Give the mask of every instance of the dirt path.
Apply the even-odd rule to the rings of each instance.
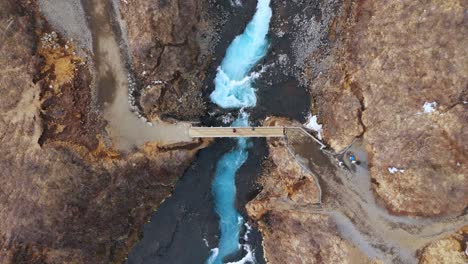
[[[123,63],[121,46],[112,26],[113,19],[110,14],[112,9],[111,3],[106,1],[92,0],[83,0],[84,8],[88,16],[88,22],[92,35],[96,69],[97,100],[98,104],[103,110],[105,119],[108,121],[108,130],[113,140],[119,149],[126,150],[140,145],[149,141],[155,141],[163,144],[167,144],[192,141],[188,135],[188,128],[191,124],[185,123],[170,124],[159,122],[148,122],[135,111],[134,113],[130,106],[133,98],[129,97],[128,88],[129,86],[128,73]]]
[[[371,190],[369,174],[365,168],[366,160],[365,153],[360,150],[361,142],[355,142],[348,150],[361,157],[362,161],[361,165],[355,168],[355,173],[351,173],[344,168],[339,166],[336,158],[322,152],[319,145],[310,138],[298,133],[290,136],[288,141],[290,150],[297,155],[298,161],[302,163],[318,177],[323,193],[323,210],[317,211],[311,208],[311,213],[329,214],[336,223],[341,236],[354,244],[369,256],[380,259],[387,263],[417,263],[416,251],[433,241],[449,235],[468,223],[468,215],[454,217],[438,218],[415,218],[395,216],[391,215],[377,204]]]

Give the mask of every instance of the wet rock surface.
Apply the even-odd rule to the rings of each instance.
[[[142,234],[141,242],[137,243],[128,257],[128,263],[204,263],[210,254],[210,250],[218,246],[219,234],[219,219],[214,211],[211,184],[217,160],[225,153],[231,150],[234,145],[233,141],[229,139],[218,139],[216,143],[199,153],[196,160],[180,180],[176,186],[172,196],[167,199],[153,216],[150,222],[146,225]],[[256,1],[245,2],[243,7],[233,6],[228,2],[213,4],[211,11],[215,10],[212,16],[223,17],[226,21],[222,25],[219,33],[221,37],[212,50],[215,58],[206,72],[207,76],[204,82],[204,96],[210,93],[214,86],[213,82],[217,66],[223,57],[226,49],[234,37],[241,33],[250,19],[255,9]],[[265,142],[261,139],[252,139],[253,146],[249,149],[249,158],[239,170],[236,176],[236,208],[244,218],[248,218],[244,205],[258,193],[258,185],[256,181],[261,169],[259,165],[266,154]],[[251,245],[258,264],[264,263],[260,234],[254,229],[249,232],[247,244]],[[221,109],[210,110],[217,112],[214,117],[205,117],[201,120],[203,125],[223,126]],[[238,261],[247,253],[241,250],[235,254],[227,257],[226,261]],[[241,238],[243,237],[246,230],[242,230]],[[246,243],[241,239],[240,243]]]
[[[173,193],[158,209],[144,229],[141,240],[135,245],[128,257],[127,264],[146,263],[203,263],[208,259],[211,250],[218,245],[219,233],[218,217],[214,210],[214,205],[211,190],[211,184],[216,168],[216,162],[226,151],[234,147],[234,142],[227,140],[218,140],[215,144],[199,152],[196,160],[178,181]],[[255,177],[251,175],[253,171],[260,169],[257,165],[263,157],[261,152],[257,153],[250,151],[249,160],[240,170],[236,178],[238,190],[236,198],[241,215],[246,216],[244,206],[252,197],[252,192],[256,191]],[[263,263],[261,243],[258,231],[253,230],[249,236],[249,244],[253,245],[257,263]],[[254,142],[256,150],[262,148],[264,142]],[[245,253],[239,256],[234,256],[229,260],[234,261],[243,257]]]

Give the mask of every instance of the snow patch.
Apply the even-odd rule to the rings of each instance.
[[[398,172],[403,173],[404,173],[405,170],[403,169],[399,169],[395,167],[389,167],[388,170],[391,174],[394,174]]]
[[[434,112],[436,107],[437,107],[437,102],[425,102],[423,106],[424,113],[429,113]]]
[[[317,122],[317,116],[315,115],[309,114],[309,116],[307,118],[306,124],[305,122],[304,125],[306,128],[317,132],[317,136],[319,140],[322,140],[322,134],[321,136],[322,130],[322,125]]]

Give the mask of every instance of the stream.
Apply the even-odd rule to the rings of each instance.
[[[264,139],[219,139],[211,146],[199,152],[197,159],[178,182],[172,195],[163,202],[144,229],[142,238],[128,256],[128,263],[264,263],[260,233],[248,224],[244,205],[260,191],[256,183],[261,171],[261,164],[268,152]],[[236,119],[231,125],[245,126],[263,119],[267,115],[282,115],[301,121],[310,104],[309,94],[290,76],[282,75],[281,69],[266,67],[275,61],[269,49],[289,55],[289,41],[269,43],[268,34],[272,12],[269,0],[258,0],[256,10],[246,2],[244,7],[238,7],[233,16],[252,11],[254,15],[248,24],[242,26],[238,36],[233,35],[229,21],[223,34],[230,38],[225,46],[218,45],[225,50],[217,52],[216,56],[223,58],[222,62],[208,73],[209,85],[214,87],[209,96],[212,102],[209,109]],[[289,146],[292,151],[307,163],[303,165],[317,175],[324,194],[324,208],[320,211],[310,210],[310,213],[321,213],[329,215],[337,224],[340,235],[351,242],[369,256],[381,259],[388,263],[415,263],[415,252],[423,246],[454,231],[468,221],[466,215],[441,219],[417,219],[393,216],[378,206],[371,191],[369,175],[362,173],[356,177],[337,167],[333,160],[308,139]],[[129,150],[148,141],[171,143],[191,140],[185,132],[189,125],[180,121],[177,125],[159,123],[149,123],[131,109],[131,99],[128,95],[129,80],[121,44],[124,33],[119,33],[111,15],[112,5],[109,1],[82,0],[92,34],[97,76],[98,103],[110,125],[112,137],[122,151]],[[203,125],[217,125],[221,123],[208,119],[203,121]]]
[[[267,54],[268,42],[266,38],[272,13],[269,0],[259,0],[257,4],[257,10],[243,33],[235,38],[228,48],[225,56],[217,72],[215,80],[215,89],[210,96],[212,101],[224,109],[254,107],[257,101],[252,82],[256,74],[249,74],[253,67]],[[237,171],[244,164],[248,157],[247,149],[250,142],[244,138],[238,138],[236,148],[225,155],[218,161],[212,186],[216,212],[219,216],[220,228],[220,237],[218,247],[213,249],[207,264],[218,264],[223,263],[224,258],[240,249],[239,239],[240,227],[244,224],[244,220],[236,210],[234,205],[236,196],[235,177]],[[233,122],[231,126],[249,126],[248,114],[240,110],[237,120]],[[248,244],[243,246],[247,253],[238,263],[255,263],[255,257]]]

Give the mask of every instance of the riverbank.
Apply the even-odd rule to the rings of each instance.
[[[215,214],[212,199],[211,182],[213,178],[215,161],[222,155],[233,147],[232,141],[228,139],[217,140],[212,146],[201,152],[196,162],[187,173],[183,176],[172,195],[155,214],[143,233],[141,242],[136,245],[134,250],[129,256],[128,263],[145,263],[154,259],[165,261],[170,260],[174,263],[185,263],[189,262],[202,263],[208,258],[211,249],[218,245],[219,239],[218,218]],[[221,60],[228,45],[236,35],[242,32],[254,11],[255,3],[235,8],[230,5],[220,6],[221,10],[216,10],[214,14],[225,13],[229,14],[226,21],[223,25],[220,34],[221,38],[215,49],[215,60],[207,74],[206,83],[207,91],[213,87],[213,79],[209,78],[216,73],[217,66],[216,62]],[[244,207],[246,202],[258,191],[255,185],[256,177],[252,172],[258,171],[263,155],[261,149],[265,150],[264,141],[260,140],[254,140],[255,151],[249,151],[249,159],[239,172],[236,178],[236,183],[239,187],[236,196],[236,207],[245,218],[246,215]],[[262,252],[259,234],[255,230],[251,230],[249,236],[249,244],[251,244],[260,263],[262,263]],[[202,119],[202,124],[223,126],[222,111],[216,110],[217,114]],[[195,180],[197,188],[187,192],[188,186],[194,185]],[[182,248],[197,248],[197,251],[181,251]],[[244,255],[241,251],[239,256],[233,256],[232,260],[240,259]],[[164,219],[180,219],[173,222]],[[242,237],[246,230],[242,230],[241,237]]]
[[[80,263],[105,263],[122,261],[133,244],[149,214],[170,194],[177,179],[192,162],[198,149],[205,147],[207,142],[195,142],[191,144],[157,144],[147,143],[124,154],[115,148],[105,129],[106,123],[96,103],[95,96],[94,61],[90,51],[83,48],[50,25],[41,12],[36,1],[8,1],[0,2],[1,23],[9,27],[0,28],[1,42],[0,64],[4,72],[0,77],[0,90],[9,96],[0,97],[0,106],[3,114],[0,119],[1,169],[1,190],[2,222],[0,230],[2,252],[0,259],[2,263],[34,262],[49,263],[75,262]],[[61,16],[74,9],[65,9]]]
[[[319,177],[320,186],[324,191],[324,206],[329,206],[332,211],[338,208],[343,212],[322,218],[323,212],[312,208],[300,208],[301,202],[294,201],[289,197],[285,201],[275,201],[276,197],[289,195],[295,190],[286,184],[280,187],[264,178],[282,174],[281,180],[289,179],[282,166],[278,172],[265,165],[262,181],[264,189],[277,191],[258,196],[262,200],[251,216],[266,215],[258,222],[264,235],[265,254],[271,263],[294,263],[306,259],[312,262],[318,260],[333,262],[333,254],[362,264],[363,259],[355,259],[356,254],[391,262],[414,263],[418,261],[420,251],[429,243],[441,245],[437,240],[447,237],[467,223],[465,208],[466,200],[461,194],[467,187],[461,176],[466,169],[458,160],[466,156],[461,138],[465,138],[461,112],[466,95],[466,79],[453,71],[449,83],[445,77],[433,75],[434,80],[450,90],[438,101],[440,89],[433,85],[418,90],[404,87],[420,86],[416,71],[435,73],[434,65],[444,64],[447,60],[424,55],[424,64],[408,51],[417,45],[417,40],[396,44],[393,40],[404,34],[392,25],[403,23],[411,24],[423,12],[427,20],[422,22],[429,29],[437,20],[460,25],[460,5],[454,1],[442,8],[431,2],[432,12],[421,6],[412,8],[367,2],[363,5],[350,1],[319,1],[312,3],[294,3],[274,5],[275,17],[272,28],[273,42],[286,38],[290,48],[286,53],[277,52],[277,66],[297,80],[311,93],[310,108],[305,114],[317,118],[325,142],[337,152],[347,148],[357,137],[363,139],[359,148],[355,143],[350,150],[359,155],[363,166],[369,165],[370,171],[360,168],[355,176],[334,167],[339,163],[327,167],[328,162],[317,163],[317,153],[313,154],[310,146],[302,148],[302,157],[309,169]],[[338,252],[331,249],[312,255],[309,249],[329,247],[334,234],[349,241]],[[436,54],[445,48],[438,47],[437,34],[416,30],[414,34],[433,41],[430,47],[422,47],[418,50],[432,49]],[[301,239],[300,234],[326,229],[327,237],[313,243],[305,237]],[[453,25],[447,44],[461,43],[462,28]],[[392,21],[383,40],[378,33],[382,29],[381,19]],[[463,259],[464,240],[459,244],[456,262]],[[352,188],[359,197],[352,198],[352,192],[342,195],[344,188]],[[450,56],[455,62],[463,57],[455,50]],[[394,65],[408,66],[410,61],[412,66],[403,73]],[[270,155],[278,148],[277,144],[269,143]],[[446,150],[439,159],[434,147]],[[369,212],[362,212],[358,209],[348,210],[355,207],[368,208]],[[398,89],[388,89],[388,84],[397,85]],[[304,228],[288,228],[296,223]],[[374,194],[385,199],[374,201]],[[331,226],[324,225],[319,221],[332,222]],[[437,134],[434,140],[429,140],[431,133]],[[441,226],[451,227],[443,233]],[[399,55],[406,57],[405,62],[399,60]],[[436,105],[426,111],[425,105]],[[377,28],[371,31],[367,25],[372,25]],[[379,233],[388,234],[379,240]],[[436,187],[436,181],[445,183]],[[284,97],[277,98],[279,105]],[[437,167],[441,173],[434,174]],[[396,20],[395,12],[401,15]],[[307,195],[314,195],[310,189]],[[372,224],[365,223],[372,218]],[[403,80],[395,76],[405,76]]]
[[[5,96],[0,97],[0,206],[5,209],[0,212],[0,262],[83,263],[122,262],[134,245],[128,263],[164,262],[177,263],[204,262],[219,242],[218,218],[215,213],[211,187],[216,160],[234,147],[234,141],[221,139],[202,151],[210,142],[188,142],[177,127],[189,125],[174,119],[200,123],[204,126],[222,126],[232,122],[238,116],[209,102],[217,69],[230,42],[241,33],[255,10],[256,1],[246,1],[240,6],[233,2],[177,1],[87,1],[57,0],[23,1],[5,0],[0,3],[0,90]],[[311,127],[322,131],[323,141],[341,155],[330,155],[309,139],[289,137],[287,141],[254,139],[248,153],[249,158],[236,174],[236,208],[253,229],[248,236],[258,262],[278,263],[323,262],[373,263],[381,261],[396,263],[466,263],[467,225],[466,107],[465,46],[466,28],[461,1],[430,1],[424,4],[345,1],[272,1],[273,15],[269,35],[269,53],[254,69],[257,107],[248,111],[254,124],[261,125],[268,115],[285,116],[302,123],[309,117],[318,122]],[[242,259],[245,251],[227,258],[231,261]],[[159,125],[161,118],[177,131]],[[350,155],[356,155],[359,163],[350,163]],[[240,243],[244,243],[246,230],[241,230]],[[142,227],[154,212],[143,232]]]

